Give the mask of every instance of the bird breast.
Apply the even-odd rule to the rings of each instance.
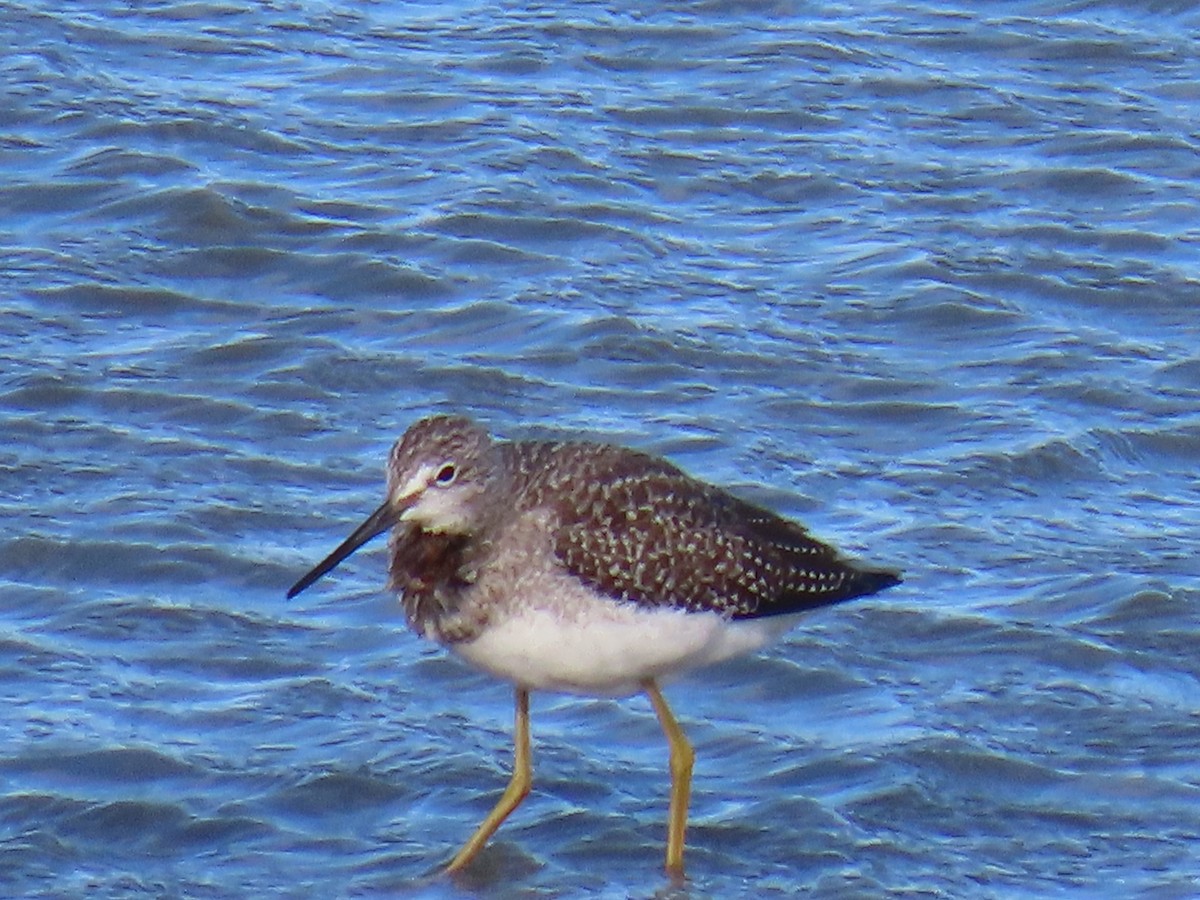
[[[472,537],[460,532],[429,531],[410,524],[394,533],[390,546],[391,556],[389,566],[390,586],[401,594],[402,604],[411,627],[420,634],[440,642],[462,639],[461,631],[468,627],[466,622],[458,622],[464,610],[466,595],[477,577],[472,561]]]

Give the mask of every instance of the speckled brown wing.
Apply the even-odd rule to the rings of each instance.
[[[801,526],[691,478],[664,461],[628,452],[599,466],[572,489],[570,502],[560,505],[555,551],[570,572],[604,593],[645,606],[672,606],[692,611],[713,610],[737,619],[797,612],[869,594],[899,582],[894,573],[860,569],[838,557],[833,549],[811,537]]]

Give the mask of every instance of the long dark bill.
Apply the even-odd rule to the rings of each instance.
[[[397,509],[389,502],[385,502],[377,509],[361,524],[330,554],[296,582],[287,592],[287,598],[291,599],[333,569],[360,547],[375,536],[386,531],[396,524],[402,511]]]

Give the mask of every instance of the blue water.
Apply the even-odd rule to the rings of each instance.
[[[0,285],[0,896],[288,897],[439,896],[1193,897],[1200,874],[1200,480],[1200,13],[1192,3],[742,4],[124,3],[0,2]],[[385,450],[413,419],[447,408],[470,412],[504,436],[592,435],[667,454],[692,472],[799,519],[850,554],[905,570],[904,586],[818,615],[767,652],[670,684],[666,692],[698,751],[686,884],[673,888],[661,873],[667,790],[665,747],[648,702],[533,697],[535,791],[461,881],[429,880],[496,799],[510,769],[512,693],[409,634],[385,583],[382,542],[290,604],[283,591],[380,501]]]

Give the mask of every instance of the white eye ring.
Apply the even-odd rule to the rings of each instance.
[[[435,476],[435,483],[439,486],[448,486],[456,480],[457,474],[457,467],[451,462],[447,462],[441,466]]]

